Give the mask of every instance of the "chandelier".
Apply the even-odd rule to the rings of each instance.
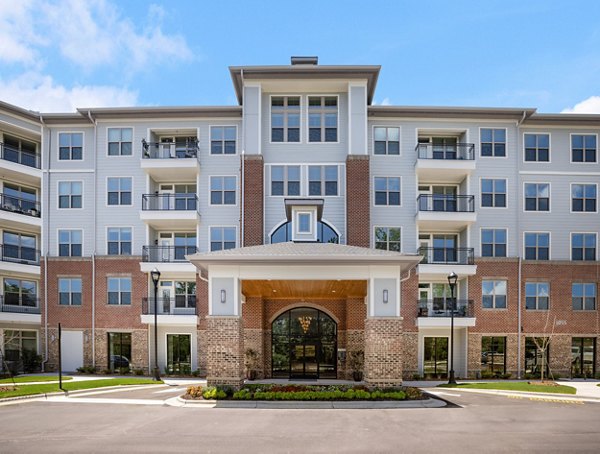
[[[298,320],[305,335],[308,331],[312,320],[312,316],[300,316],[299,315]]]

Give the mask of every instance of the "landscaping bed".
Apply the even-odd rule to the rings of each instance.
[[[340,385],[287,385],[265,384],[246,384],[238,391],[225,387],[215,387],[189,386],[186,393],[182,398],[190,400],[249,400],[272,401],[358,401],[362,400],[372,401],[395,400],[420,400],[425,398],[419,389],[410,387],[384,388],[368,388],[364,386]]]
[[[576,394],[576,389],[572,387],[559,384],[554,382],[548,381],[543,382],[536,381],[534,382],[497,382],[475,383],[465,383],[453,385],[447,384],[438,385],[438,387],[447,388],[455,388],[497,390],[531,392],[552,393],[569,394]]]

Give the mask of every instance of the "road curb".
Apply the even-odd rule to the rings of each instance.
[[[146,385],[116,385],[104,387],[92,388],[69,391],[60,392],[44,393],[21,396],[8,397],[4,398],[0,398],[0,404],[7,402],[22,400],[41,399],[47,399],[48,397],[63,396],[77,395],[78,394],[89,392],[96,390],[106,390],[123,389],[143,387],[152,386],[157,386],[153,384],[148,384]],[[161,386],[165,384],[156,384]]]
[[[600,398],[588,396],[579,396],[571,394],[555,393],[536,393],[521,391],[495,390],[485,389],[455,388],[435,388],[440,390],[456,393],[464,392],[496,395],[524,397],[529,398],[539,398],[572,401],[577,401],[600,402]]]

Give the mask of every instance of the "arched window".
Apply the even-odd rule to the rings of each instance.
[[[330,243],[339,243],[339,237],[335,230],[325,223],[318,220],[317,225],[317,242]],[[283,224],[275,230],[271,236],[271,244],[292,241],[292,222],[290,221]]]

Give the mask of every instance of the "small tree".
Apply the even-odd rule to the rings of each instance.
[[[245,361],[246,375],[248,379],[253,380],[255,379],[257,374],[258,360],[258,352],[253,349],[249,348],[245,350]]]
[[[554,335],[554,331],[556,323],[556,316],[554,316],[550,333],[548,333],[548,329],[550,320],[550,313],[548,310],[546,320],[543,331],[544,337],[532,337],[537,349],[541,354],[541,358],[542,362],[541,367],[541,381],[544,382],[544,375],[546,367],[546,364],[549,364],[547,356],[548,350],[551,342]]]

